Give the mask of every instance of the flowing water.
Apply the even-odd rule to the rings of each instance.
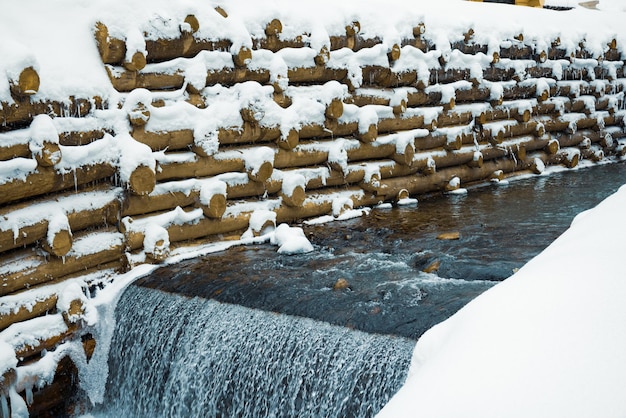
[[[140,287],[131,287],[125,292],[117,308],[118,322],[109,361],[111,369],[104,410],[95,415],[122,417],[358,417],[373,416],[404,382],[414,342],[403,338],[368,334],[308,319],[275,314],[198,298],[189,298]]]
[[[416,207],[374,209],[368,216],[319,226],[303,227],[316,250],[312,253],[292,256],[280,255],[269,245],[239,247],[162,268],[135,283],[122,297],[116,315],[118,322],[109,359],[110,373],[102,416],[225,416],[239,417],[276,416],[372,416],[403,383],[415,339],[433,325],[447,318],[472,299],[505,278],[545,248],[567,228],[576,214],[592,207],[626,183],[626,164],[620,163],[517,180],[503,184],[470,189],[466,195],[439,195],[422,198]],[[437,240],[441,232],[459,232],[459,240]],[[344,279],[348,287],[332,290],[338,279]],[[438,266],[431,273],[422,271],[429,266]]]
[[[165,267],[138,281],[140,285],[192,296],[198,296],[265,310],[312,318],[369,332],[398,335],[416,339],[429,328],[447,318],[475,297],[520,268],[566,230],[576,214],[594,206],[626,183],[626,163],[618,163],[515,180],[509,184],[472,188],[464,195],[436,195],[420,199],[418,206],[379,210],[375,209],[366,217],[304,228],[315,249],[313,253],[291,256],[276,254],[276,248],[266,245],[240,247]],[[436,237],[442,232],[459,232],[459,240],[440,240]],[[332,290],[339,278],[346,279],[348,289]],[[436,262],[440,264],[437,271],[426,273],[421,271]]]

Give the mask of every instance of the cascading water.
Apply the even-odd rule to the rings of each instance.
[[[313,320],[261,311],[199,298],[190,298],[132,285],[123,295],[117,309],[117,324],[109,358],[110,371],[103,409],[95,416],[240,417],[372,417],[404,382],[415,342],[408,339],[364,333]]]

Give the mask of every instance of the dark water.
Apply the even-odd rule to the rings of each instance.
[[[117,325],[109,358],[110,373],[104,404],[94,416],[121,417],[368,417],[375,415],[404,382],[415,342],[408,339],[370,334],[307,319],[275,314],[198,298],[190,298],[134,286],[125,291],[116,311]]]
[[[421,198],[417,206],[372,211],[368,217],[303,228],[316,249],[313,253],[291,256],[277,254],[275,248],[268,245],[240,247],[159,269],[152,275],[137,281],[138,285],[271,311],[312,318],[364,331],[416,338],[433,325],[447,318],[479,294],[510,275],[546,247],[567,228],[576,214],[594,206],[626,182],[626,166],[624,162],[515,180],[507,185],[492,185],[470,189],[466,195],[438,195]],[[451,241],[436,239],[441,232],[460,232],[460,239]],[[333,291],[333,286],[340,277],[348,281],[349,288]],[[436,260],[441,266],[432,274],[421,271]]]

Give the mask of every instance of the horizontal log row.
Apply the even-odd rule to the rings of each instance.
[[[94,33],[103,62],[136,68],[137,61],[144,66],[146,62],[161,62],[180,57],[192,57],[202,51],[230,51],[233,47],[233,42],[228,39],[202,38],[199,31],[201,24],[194,15],[187,15],[179,24],[178,34],[170,38],[144,39],[143,49],[134,45],[132,50],[128,48],[123,34],[113,36],[104,22],[97,22]],[[560,38],[553,39],[545,50],[538,49],[534,42],[520,33],[511,39],[505,40],[495,49],[475,41],[476,35],[473,28],[468,28],[460,40],[447,45],[436,45],[427,32],[425,23],[417,22],[413,28],[413,35],[388,46],[390,58],[396,58],[394,50],[406,46],[411,46],[427,52],[436,48],[456,50],[466,54],[493,53],[504,59],[533,60],[541,63],[548,59],[563,59],[576,58],[580,59],[599,58],[610,60],[620,60],[621,50],[615,39],[608,40],[601,57],[595,56],[586,48],[586,41],[581,38],[576,49],[569,52],[562,47]],[[306,48],[312,46],[311,34],[306,33],[290,38],[282,37],[283,23],[278,19],[273,19],[265,25],[265,33],[257,37],[250,37],[250,48],[275,52],[289,48]],[[363,37],[360,21],[346,22],[345,30],[341,33],[331,33],[323,44],[330,51],[346,48],[356,51],[387,43],[380,37]],[[139,53],[142,58],[134,58]]]
[[[548,60],[542,63],[529,60],[492,59],[483,54],[442,57],[439,50],[420,55],[407,46],[401,52],[407,56],[405,65],[402,60],[390,61],[385,57],[383,62],[377,64],[362,63],[356,52],[352,57],[340,51],[327,54],[329,59],[319,64],[313,49],[310,54],[310,60],[301,61],[303,66],[290,66],[285,63],[283,70],[272,70],[271,62],[287,59],[278,54],[273,59],[253,53],[245,65],[237,65],[238,60],[223,52],[208,52],[190,59],[180,58],[167,63],[149,64],[139,70],[131,70],[106,64],[106,68],[113,86],[119,91],[126,92],[138,88],[157,90],[177,89],[189,82],[188,88],[198,91],[207,86],[218,85],[232,85],[246,81],[256,81],[262,84],[272,85],[279,90],[288,83],[292,85],[321,83],[333,80],[341,81],[351,89],[357,88],[361,85],[382,87],[413,86],[422,89],[429,85],[451,83],[460,80],[467,80],[477,84],[484,80],[493,82],[514,81],[537,78],[546,78],[556,80],[614,80],[625,77],[623,61],[574,60]],[[201,81],[197,78],[198,68],[206,68],[206,78]],[[371,54],[382,54],[377,48]],[[193,79],[186,76],[187,72],[193,74]]]

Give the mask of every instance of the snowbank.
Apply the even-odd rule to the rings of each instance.
[[[577,215],[569,229],[550,246],[510,278],[481,295],[449,319],[434,327],[422,336],[415,349],[407,382],[383,410],[378,417],[592,417],[623,417],[626,410],[626,304],[624,246],[626,242],[626,221],[622,218],[626,204],[626,185],[595,208]]]

